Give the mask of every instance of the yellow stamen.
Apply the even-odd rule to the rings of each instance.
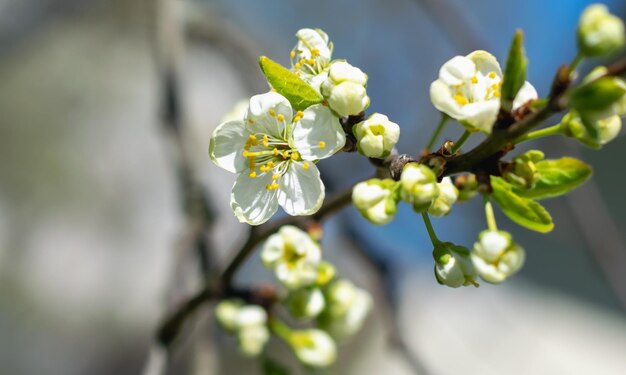
[[[279,121],[284,121],[284,115],[280,114],[278,114],[277,119]]]
[[[315,61],[314,59],[308,59],[307,61],[309,65],[313,65]]]
[[[275,117],[276,114],[274,109],[270,109],[269,111],[269,115],[272,117]]]
[[[296,115],[293,120],[294,123],[300,121],[301,119],[302,118]]]
[[[303,168],[304,170],[308,170],[309,168],[309,164],[308,162],[304,162],[303,164]]]
[[[477,84],[478,82],[476,75],[475,77],[474,75],[471,79],[472,84]]]
[[[269,190],[274,190],[278,188],[279,186],[276,182],[272,182],[272,184],[270,184],[266,185],[266,189]]]
[[[256,178],[256,173],[255,171],[251,171],[249,174],[249,177],[252,178]]]
[[[269,161],[267,164],[268,168],[273,169],[275,166],[273,161]]]
[[[303,117],[304,115],[305,114],[301,111],[297,111],[296,114],[296,116]]]
[[[286,159],[290,157],[290,155],[288,151],[283,151],[282,155],[284,159],[285,158]]]
[[[273,174],[272,179],[272,180],[276,180],[280,178],[280,175],[278,174]]]
[[[279,152],[277,148],[274,148],[273,150],[273,154],[276,156],[280,155],[279,154]]]
[[[454,97],[455,101],[459,104],[461,105],[465,105],[469,103],[468,99],[466,97],[461,94],[456,94]]]
[[[493,93],[494,97],[498,98],[499,96],[500,98],[500,91],[496,91]]]
[[[498,85],[494,83],[494,84],[491,85],[492,89],[495,90],[498,88]]]
[[[292,60],[295,56],[295,51],[292,50],[290,53],[290,57]]]
[[[322,149],[324,149],[326,145],[324,141],[320,141],[319,143],[319,147]]]
[[[314,56],[318,56],[319,54],[319,50],[315,48],[311,49],[311,55]]]
[[[493,79],[496,78],[496,74],[495,72],[491,72],[488,74],[489,78]]]
[[[300,157],[299,153],[294,151],[291,155],[291,159],[294,160],[296,160],[300,158]]]
[[[268,145],[268,135],[264,134],[266,135],[263,135],[263,139],[262,143],[264,147],[268,147],[269,143]]]
[[[267,172],[271,169],[266,165],[262,165],[258,168],[262,171],[260,172]]]

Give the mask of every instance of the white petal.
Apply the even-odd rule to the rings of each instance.
[[[250,100],[249,107],[244,120],[248,129],[252,132],[256,133],[269,134],[280,139],[283,135],[286,124],[291,123],[293,112],[292,108],[288,100],[283,96],[275,92],[270,92],[253,96]],[[283,121],[278,121],[278,115],[283,115]]]
[[[538,99],[538,94],[536,90],[527,80],[522,86],[518,92],[513,102],[513,110],[517,109],[530,100]]]
[[[233,187],[231,195],[231,207],[239,220],[252,225],[258,225],[263,223],[270,219],[277,209],[278,203],[277,197],[278,193],[278,189],[270,190],[266,189],[266,186],[272,183],[272,173],[265,173],[255,178],[251,178],[245,173],[241,173],[237,179]]]
[[[268,238],[263,247],[261,254],[261,259],[264,265],[269,268],[275,267],[278,262],[282,257],[284,253],[285,243],[282,236],[279,234],[273,234]]]
[[[461,107],[453,98],[453,96],[449,86],[443,80],[435,80],[430,87],[430,95],[431,101],[436,108],[440,111],[455,119],[459,119],[463,116]]]
[[[249,133],[245,128],[243,121],[231,121],[220,124],[214,131],[210,141],[209,154],[214,163],[218,166],[233,173],[240,172],[247,168],[247,161],[243,154],[243,148],[248,138]]]
[[[279,185],[278,202],[288,214],[293,216],[308,215],[312,214],[318,211],[322,204],[325,194],[325,189],[319,175],[319,169],[311,162],[307,162],[309,168],[305,169],[302,162],[292,162],[284,175],[277,181]]]
[[[346,141],[345,134],[338,118],[334,116],[328,108],[320,104],[309,107],[305,110],[303,118],[294,125],[293,134],[293,146],[300,154],[303,159],[308,160],[313,160],[326,158],[334,154],[344,146]]]
[[[331,52],[328,46],[328,37],[323,31],[306,28],[299,30],[296,34],[297,38],[309,49],[318,49],[319,55],[325,59],[330,59]]]
[[[491,72],[496,72],[497,76],[502,77],[502,72],[499,64],[496,58],[491,54],[485,51],[481,50],[477,50],[467,55],[467,58],[471,60],[475,65],[476,71],[480,72],[484,75],[487,75]]]
[[[472,254],[471,257],[474,266],[477,272],[483,280],[495,284],[503,282],[506,278],[506,275],[501,272],[497,270],[495,266],[486,262],[479,256]]]
[[[460,84],[474,76],[475,72],[475,66],[473,62],[466,57],[460,56],[455,56],[444,64],[439,71],[439,78],[446,84],[452,86]]]
[[[468,104],[462,107],[463,115],[459,120],[467,123],[477,129],[486,133],[490,133],[494,123],[495,123],[500,106],[500,101],[497,99],[490,100]]]

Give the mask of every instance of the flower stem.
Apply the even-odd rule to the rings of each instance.
[[[445,125],[450,118],[447,114],[443,113],[441,113],[441,119],[427,146],[426,147],[426,151],[429,152],[434,145],[436,141],[443,129],[444,129]]]
[[[275,318],[271,318],[268,323],[270,330],[285,341],[288,342],[291,335],[292,331],[286,324],[279,320]]]
[[[561,134],[561,123],[542,129],[536,131],[530,132],[517,139],[514,143],[517,144],[527,141],[554,135]]]
[[[430,238],[433,245],[434,246],[436,246],[441,243],[441,242],[436,235],[435,231],[434,230],[429,216],[427,212],[423,212],[425,213],[422,213],[423,220]]]
[[[451,150],[452,155],[453,154],[457,152],[469,138],[470,137],[472,133],[470,131],[466,130],[461,136],[454,144],[454,145]]]
[[[569,65],[568,69],[570,74],[576,69],[584,57],[579,51],[577,54]]]
[[[484,202],[485,212],[488,229],[491,231],[496,231],[497,227],[494,212],[493,207],[491,203],[487,194],[486,193],[483,197]]]

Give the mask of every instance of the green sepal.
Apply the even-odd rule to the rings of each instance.
[[[607,108],[621,98],[626,94],[626,86],[614,77],[608,76],[593,80],[578,87],[572,89],[569,99],[569,105],[580,113],[601,111]]]
[[[592,175],[592,168],[585,163],[574,158],[564,157],[563,158],[554,160],[546,160],[536,163],[537,174],[539,176],[533,189],[520,189],[514,188],[514,192],[520,196],[533,199],[541,199],[559,196],[569,192],[585,182]]]
[[[527,74],[528,59],[526,58],[523,45],[523,34],[522,30],[518,29],[515,34],[510,47],[506,64],[501,91],[501,107],[507,111],[511,111],[513,102],[518,92],[526,80]]]
[[[273,89],[278,93],[282,95],[289,100],[294,110],[303,110],[315,104],[322,103],[323,97],[307,83],[299,77],[293,72],[265,56],[260,56],[259,61],[261,69]]]
[[[542,205],[530,199],[520,196],[513,191],[513,187],[501,178],[495,176],[491,176],[491,184],[493,189],[492,196],[495,202],[499,205],[501,209],[511,220],[528,229],[543,233],[549,232],[553,229],[554,224],[550,215]]]

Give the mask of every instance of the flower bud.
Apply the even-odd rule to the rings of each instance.
[[[428,210],[431,215],[440,217],[449,214],[452,206],[458,198],[459,193],[457,188],[454,185],[450,177],[444,177],[441,182],[437,184],[438,186],[439,193]]]
[[[321,261],[318,266],[318,276],[316,281],[316,285],[321,286],[328,284],[334,277],[336,273],[335,267],[329,262],[325,261]]]
[[[581,86],[575,88],[571,91],[569,99],[569,105],[580,113],[590,117],[598,118],[601,117],[607,117],[613,114],[623,114],[624,106],[626,91],[626,84],[622,79],[612,76],[608,76],[592,79],[588,78],[596,72],[605,69],[602,67],[595,70],[582,82]]]
[[[454,245],[453,243],[445,242],[437,245],[433,251],[433,256],[435,260],[435,275],[438,283],[454,288],[471,285],[478,286],[475,280],[477,276],[471,260],[469,250],[461,246]]]
[[[525,258],[525,253],[522,247],[513,242],[511,235],[508,232],[496,230],[485,230],[479,234],[479,239],[474,245],[474,249],[471,255],[472,262],[477,272],[482,279],[490,283],[500,283],[517,272],[523,266]]]
[[[254,325],[253,326],[245,327],[239,330],[237,337],[238,337],[240,351],[245,355],[251,357],[258,356],[263,350],[270,337],[270,333],[266,325]]]
[[[215,311],[216,317],[221,326],[228,331],[233,332],[238,328],[237,318],[239,311],[243,304],[242,300],[232,299],[226,299],[228,300],[223,300],[216,306]]]
[[[323,82],[320,88],[320,92],[327,100],[331,109],[341,117],[352,115],[357,115],[369,106],[370,100],[366,92],[367,75],[357,68],[344,61],[338,61],[331,64],[328,74],[328,78]]]
[[[293,331],[289,337],[289,342],[297,357],[303,364],[314,367],[325,367],[330,365],[335,362],[337,354],[337,349],[334,340],[324,331],[317,329],[305,329],[307,330]]]
[[[386,115],[375,113],[366,120],[354,125],[353,132],[357,140],[357,146],[359,153],[370,158],[384,158],[388,156],[400,137],[400,129],[398,125],[390,121]]]
[[[602,56],[611,54],[622,48],[625,42],[625,33],[623,21],[619,18],[609,13],[607,7],[601,4],[592,4],[585,9],[582,14],[579,23],[577,32],[578,46],[581,53],[586,56]]]
[[[395,215],[397,208],[397,199],[395,191],[397,183],[390,179],[381,180],[379,179],[373,179],[356,184],[353,190],[352,199],[355,206],[363,216],[372,223],[380,225],[389,223]]]
[[[530,189],[534,187],[540,176],[537,170],[536,163],[544,159],[544,153],[538,150],[530,150],[515,157],[507,170],[503,174],[505,179],[514,186],[521,188]]]
[[[265,325],[267,322],[267,314],[265,310],[261,307],[257,305],[246,305],[239,308],[235,320],[236,328],[240,329],[246,327],[256,326],[261,325]]]
[[[322,293],[319,288],[303,288],[291,293],[288,298],[287,304],[289,308],[291,315],[299,319],[305,320],[315,318],[324,309],[325,301]]]
[[[429,168],[423,165],[412,162],[406,164],[403,169],[400,180],[401,186],[401,198],[405,201],[412,204],[415,212],[423,212],[427,210],[439,193],[439,189],[434,172]]]
[[[582,143],[590,148],[599,149],[605,144],[616,138],[620,132],[622,124],[621,118],[617,115],[613,115],[609,117],[601,119],[595,119],[583,118],[574,111],[565,115],[561,121],[561,128],[564,135],[578,139]]]
[[[356,287],[353,283],[345,279],[341,279],[332,283],[326,292],[326,297],[327,305],[324,311],[318,319],[318,325],[323,328],[335,338],[340,340],[348,337],[354,334],[360,330],[373,304],[372,298],[367,291]]]
[[[321,59],[325,61],[329,61],[332,53],[332,42],[329,42],[329,37],[323,30],[318,29],[302,28],[295,34],[298,39],[298,42],[294,50],[294,55],[295,55],[302,59]]]
[[[460,176],[455,179],[454,183],[457,188],[459,192],[458,201],[463,202],[467,201],[473,198],[478,192],[478,183],[475,174],[469,174]]]

